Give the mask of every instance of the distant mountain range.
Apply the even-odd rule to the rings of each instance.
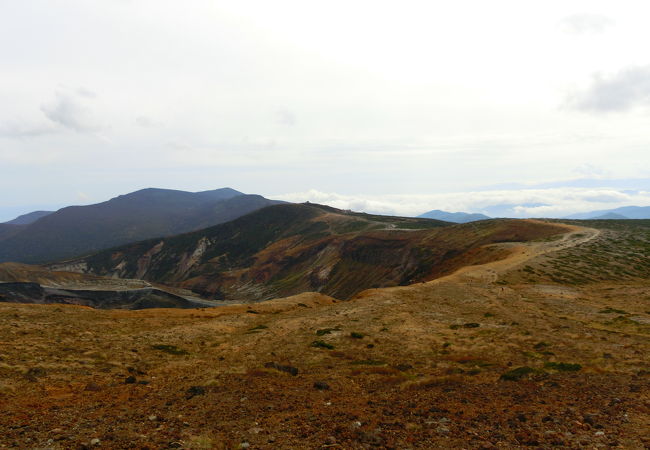
[[[247,195],[229,188],[194,193],[182,191],[149,188],[114,198],[105,202],[92,205],[66,207],[52,213],[36,212],[22,216],[8,223],[0,224],[0,262],[40,263],[73,257],[124,244],[150,238],[168,236],[193,231],[229,221],[256,210],[280,202],[267,199],[258,195]]]
[[[482,220],[491,219],[487,216],[479,213],[452,212],[448,212],[440,210],[433,210],[420,215],[417,217],[423,218],[427,218],[439,220],[456,223],[465,223]]]
[[[600,210],[575,214],[565,217],[567,219],[574,219],[585,220],[589,219],[604,220],[627,219],[650,219],[650,206],[643,207],[635,206],[628,206],[605,210]]]
[[[22,215],[21,215],[14,219],[5,223],[5,224],[16,225],[27,225],[32,223],[36,221],[41,218],[53,213],[53,211],[36,211]]]

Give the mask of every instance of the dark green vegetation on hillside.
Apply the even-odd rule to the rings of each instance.
[[[256,195],[246,195],[228,188],[195,193],[161,189],[146,189],[118,197],[95,205],[67,207],[26,225],[3,225],[0,229],[0,262],[40,263],[78,256],[111,247],[154,237],[167,236],[200,229],[232,220],[257,209],[277,203]]]
[[[21,231],[22,227],[18,225],[8,224],[3,224],[0,224],[0,241],[3,239],[7,238],[14,235],[20,231]]]
[[[315,290],[344,300],[365,289],[410,284],[435,278],[447,274],[464,265],[490,260],[502,256],[481,247],[486,244],[544,238],[562,231],[556,226],[517,220],[496,220],[458,225],[428,219],[389,217],[347,212],[324,206],[311,204],[286,204],[268,207],[233,221],[203,230],[163,239],[153,239],[97,253],[88,257],[52,266],[57,270],[83,270],[96,275],[136,278],[190,289],[206,298],[245,301],[257,301]]]

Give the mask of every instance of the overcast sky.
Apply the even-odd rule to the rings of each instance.
[[[573,212],[629,205],[650,205],[650,51],[650,4],[646,1],[384,1],[50,0],[0,0],[0,221],[33,209],[97,202],[148,186],[198,191],[227,186],[246,192],[295,201],[317,201],[359,210],[412,215],[432,209],[479,212],[506,210],[517,216],[561,216]]]

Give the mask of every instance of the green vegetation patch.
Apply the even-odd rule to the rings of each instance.
[[[157,345],[153,345],[152,348],[156,350],[162,351],[173,355],[187,355],[190,353],[189,352],[183,349],[181,349],[176,346],[172,345],[159,344]]]
[[[351,362],[351,364],[356,365],[360,365],[379,366],[384,365],[387,363],[385,361],[379,360],[359,360]]]
[[[311,347],[322,348],[331,350],[335,348],[334,346],[321,340],[316,340],[311,343]]]
[[[361,333],[352,331],[354,332],[352,332],[350,333],[350,337],[356,339],[362,339],[365,335]]]
[[[462,328],[476,328],[480,327],[480,324],[478,323],[467,323],[463,324],[454,324],[450,325],[450,329],[454,330]]]
[[[548,362],[543,366],[547,369],[566,372],[573,372],[581,370],[582,366],[576,363],[566,363],[562,362],[558,363],[554,362]]]
[[[604,309],[599,311],[599,313],[604,314],[609,314],[613,313],[620,314],[628,314],[627,312],[623,310],[617,309],[610,307],[608,307]]]
[[[316,333],[317,336],[323,336],[329,334],[330,334],[335,331],[340,331],[340,328],[338,327],[334,327],[336,328],[326,328],[317,330]]]
[[[506,372],[500,376],[500,380],[509,381],[518,381],[527,376],[537,372],[536,370],[532,368],[527,366],[522,366],[524,367],[519,367]]]

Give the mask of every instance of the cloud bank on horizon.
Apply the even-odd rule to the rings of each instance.
[[[136,0],[60,1],[26,0],[0,3],[0,191],[0,213],[36,205],[59,205],[96,202],[144,187],[153,186],[199,191],[228,185],[244,191],[315,201],[319,198],[352,208],[413,215],[433,208],[478,211],[505,204],[515,215],[541,215],[597,209],[605,205],[644,204],[650,178],[648,115],[650,111],[650,28],[646,27],[650,6],[645,1],[553,1],[530,5],[515,0],[440,2],[414,0],[403,3],[374,0],[315,2],[245,0],[238,2]],[[583,187],[561,180],[584,180]]]
[[[482,213],[492,217],[512,217],[517,218],[540,217],[551,217],[560,218],[579,212],[616,208],[622,206],[650,206],[650,191],[628,191],[609,188],[564,188],[504,190],[494,190],[433,194],[409,195],[347,195],[310,190],[305,192],[275,195],[273,198],[294,202],[307,202],[325,204],[341,209],[388,215],[416,216],[437,208],[449,212],[463,212]]]

